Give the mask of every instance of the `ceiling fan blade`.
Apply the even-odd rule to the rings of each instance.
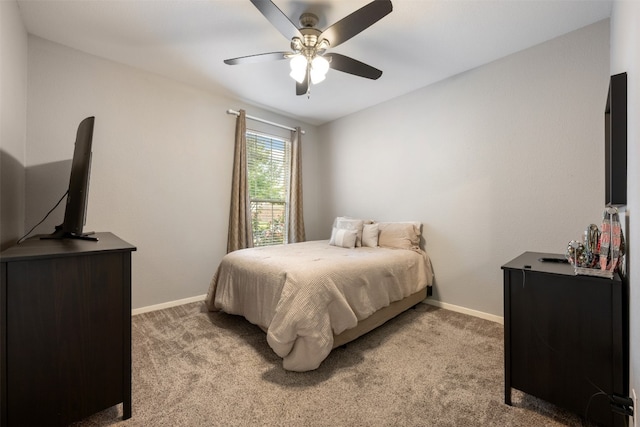
[[[330,62],[330,68],[347,73],[362,77],[368,78],[374,80],[378,79],[382,75],[382,71],[364,63],[349,57],[335,53],[324,55]]]
[[[286,55],[290,52],[270,52],[272,53],[267,53],[252,55],[241,57],[228,59],[224,60],[225,64],[232,65],[263,62],[286,59]]]
[[[251,0],[251,2],[267,19],[275,28],[289,40],[290,40],[294,37],[303,38],[303,37],[299,30],[283,12],[270,0]]]
[[[309,85],[309,77],[308,73],[307,73],[302,83],[300,83],[296,82],[296,95],[300,96],[308,93]]]
[[[326,39],[330,42],[331,48],[335,47],[351,38],[367,28],[388,14],[392,11],[392,4],[390,0],[375,0],[342,19],[323,31],[319,37],[319,40]]]

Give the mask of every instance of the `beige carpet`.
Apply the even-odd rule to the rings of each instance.
[[[503,326],[495,323],[422,304],[343,348],[335,349],[317,370],[305,373],[283,371],[280,360],[269,347],[262,331],[242,318],[221,313],[207,313],[201,302],[134,316],[132,328],[133,366],[133,418],[121,422],[121,405],[108,409],[81,422],[75,426],[121,425],[126,426],[542,426],[581,425],[579,418],[517,391],[513,393],[514,406],[504,405],[503,360]]]

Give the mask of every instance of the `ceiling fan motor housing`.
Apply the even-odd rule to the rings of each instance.
[[[294,37],[291,42],[291,49],[296,53],[312,57],[316,55],[322,55],[330,46],[329,40],[323,39],[318,42],[321,31],[314,28],[301,28],[300,33],[302,34],[303,38]]]
[[[319,19],[315,14],[311,13],[304,13],[300,16],[299,21],[301,27],[306,28],[312,28],[316,27],[316,26],[319,21]]]

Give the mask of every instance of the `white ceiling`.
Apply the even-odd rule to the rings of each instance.
[[[289,68],[287,61],[228,66],[223,59],[268,52],[289,50],[289,43],[248,0],[17,0],[28,32],[52,41],[242,100],[316,125],[324,123],[409,92],[606,18],[610,16],[612,0],[393,0],[393,12],[372,26],[333,50],[383,70],[383,76],[375,81],[330,70],[325,81],[311,88],[311,97],[295,96],[295,82],[288,76]],[[320,17],[319,28],[324,29],[366,4],[370,0],[273,0],[295,25],[301,13],[312,12]]]

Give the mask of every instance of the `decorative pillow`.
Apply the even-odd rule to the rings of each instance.
[[[331,245],[337,246],[345,248],[354,248],[356,243],[357,234],[357,230],[340,229],[334,227],[332,233],[329,243]]]
[[[365,224],[363,227],[362,242],[362,246],[367,247],[377,247],[378,245],[379,224]]]
[[[347,217],[337,217],[334,222],[334,227],[340,229],[354,230],[357,232],[356,241],[356,246],[362,246],[362,234],[364,222],[362,219],[359,219]]]
[[[420,237],[420,228],[421,224],[418,222],[396,222],[394,223],[379,223],[379,230],[378,245],[382,247],[406,249],[419,249]]]

